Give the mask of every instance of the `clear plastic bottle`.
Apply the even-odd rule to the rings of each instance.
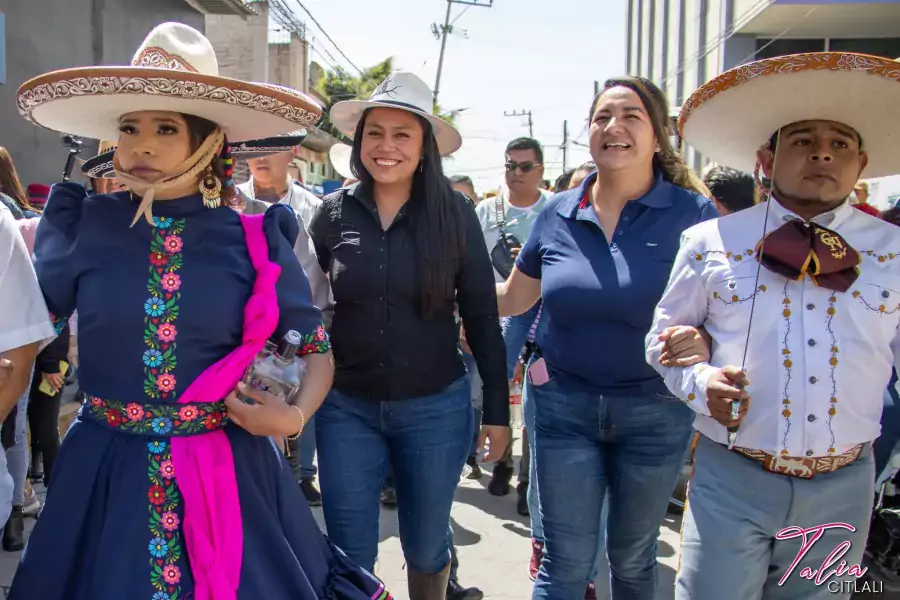
[[[510,394],[509,398],[510,404],[510,426],[515,429],[521,429],[523,425],[522,390],[522,386],[518,381],[514,381],[510,389]]]
[[[266,347],[258,356],[247,372],[244,378],[244,383],[256,389],[268,392],[281,398],[286,402],[290,402],[299,389],[306,371],[306,363],[301,359],[296,354],[302,344],[302,338],[298,332],[289,330],[278,345],[267,343]],[[249,404],[256,404],[255,400],[246,396],[242,396],[242,401]]]

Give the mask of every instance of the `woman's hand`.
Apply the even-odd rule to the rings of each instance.
[[[304,425],[300,412],[279,397],[264,391],[255,389],[240,382],[237,387],[225,400],[226,405],[230,419],[253,435],[281,438],[297,434]],[[240,399],[239,394],[243,394],[255,400],[258,404],[246,404]]]
[[[58,391],[64,387],[65,383],[65,376],[61,373],[42,373],[43,379],[52,387]]]
[[[708,362],[710,358],[711,338],[705,329],[688,326],[677,326],[664,329],[658,339],[665,344],[659,359],[660,364],[667,367],[685,367],[704,362]]]
[[[478,444],[478,448],[479,452],[487,448],[487,453],[482,462],[494,462],[501,459],[508,445],[511,434],[510,426],[484,425],[481,429]]]

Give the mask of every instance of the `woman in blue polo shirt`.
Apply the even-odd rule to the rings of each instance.
[[[654,309],[665,288],[683,230],[718,215],[702,184],[671,146],[667,135],[668,107],[663,93],[647,79],[627,77],[609,80],[592,105],[590,115],[590,149],[598,168],[580,187],[556,195],[542,211],[508,281],[497,285],[500,315],[522,314],[541,296],[545,321],[537,337],[543,355],[531,361],[528,374],[536,412],[535,447],[545,541],[544,556],[534,591],[533,600],[574,600],[583,598],[597,552],[598,529],[605,495],[609,500],[607,547],[611,573],[612,597],[642,600],[655,597],[657,533],[679,472],[692,428],[692,411],[670,393],[656,371],[645,362],[644,338],[651,325]]]

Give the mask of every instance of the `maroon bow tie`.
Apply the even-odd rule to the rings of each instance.
[[[836,232],[813,223],[805,223],[799,220],[792,220],[766,236],[757,247],[757,257],[764,267],[782,276],[799,281],[808,275],[817,286],[841,292],[846,292],[859,276],[858,266],[862,260],[860,254],[854,249]]]

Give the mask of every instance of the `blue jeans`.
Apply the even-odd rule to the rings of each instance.
[[[297,479],[314,479],[317,474],[317,469],[315,465],[316,447],[316,419],[315,415],[309,419],[304,429],[303,433],[298,440],[294,440],[290,442],[291,456],[288,457],[288,461],[294,474]]]
[[[884,405],[881,420],[881,434],[874,444],[874,455],[876,478],[882,477],[884,469],[888,466],[895,447],[900,437],[900,398],[896,389],[897,375],[895,371],[884,394]]]
[[[537,461],[533,434],[528,439],[531,455],[529,466],[530,471],[527,495],[532,539],[542,544],[545,542],[541,514],[540,496],[537,471]],[[597,557],[590,577],[592,581],[596,579],[605,550],[606,526],[608,515],[608,503],[604,502],[598,529]],[[523,413],[525,426],[528,431],[535,432],[535,413],[533,395],[530,383],[526,376],[523,388]]]
[[[6,456],[9,472],[14,482],[12,505],[21,507],[24,503],[24,495],[30,456],[27,438],[27,415],[30,387],[25,392],[18,402],[15,424],[15,445],[6,451]]]
[[[468,380],[465,376],[433,396],[398,401],[374,402],[354,398],[333,389],[316,415],[321,487],[324,513],[328,535],[352,560],[371,572],[378,557],[380,494],[390,464],[394,470],[401,546],[410,569],[423,573],[439,573],[451,560],[448,531],[453,498],[470,446],[473,422]]]
[[[657,542],[661,523],[683,462],[684,450],[692,431],[693,412],[676,397],[653,394],[636,397],[613,397],[596,394],[574,386],[561,373],[551,373],[551,380],[544,385],[531,387],[535,413],[534,437],[541,510],[545,541],[545,553],[532,596],[534,600],[581,600],[597,559],[598,534],[605,497],[609,499],[606,548],[610,565],[612,597],[645,600],[654,599],[657,577]]]
[[[507,379],[512,380],[516,363],[521,354],[528,337],[529,331],[537,316],[540,305],[540,300],[530,309],[526,312],[520,315],[501,319],[501,328],[506,348]]]

